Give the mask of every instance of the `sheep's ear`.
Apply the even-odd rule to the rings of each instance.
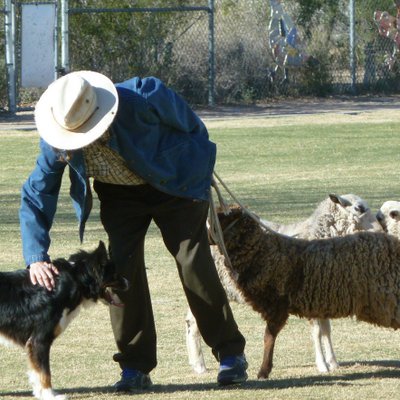
[[[399,220],[400,218],[399,219],[400,215],[400,212],[397,210],[393,210],[391,211],[390,211],[389,215],[392,219],[397,220]]]
[[[339,202],[338,196],[337,195],[332,193],[333,194],[329,194],[329,198],[330,198],[332,202],[338,204]]]
[[[342,197],[338,195],[334,194],[329,194],[329,196],[332,202],[336,204],[339,204],[344,207],[350,206],[351,204],[349,201]]]

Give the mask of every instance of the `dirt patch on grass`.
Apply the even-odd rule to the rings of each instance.
[[[391,96],[389,97],[349,97],[314,99],[295,99],[251,106],[217,106],[213,108],[198,110],[199,115],[203,118],[208,128],[238,128],[242,126],[251,127],[269,127],[286,125],[313,124],[364,123],[400,122],[400,96]]]
[[[268,126],[300,124],[311,124],[359,123],[364,122],[368,123],[395,122],[400,121],[400,96],[386,96],[382,97],[372,96],[316,98],[311,98],[276,100],[267,103],[252,105],[217,105],[213,107],[195,108],[197,112],[209,128],[219,127],[234,128],[244,125],[257,127]],[[0,130],[20,130],[24,131],[35,130],[34,117],[33,111],[25,111],[12,114],[6,112],[0,113]]]
[[[399,109],[400,103],[400,96],[387,96],[383,97],[371,96],[363,96],[351,97],[345,96],[341,97],[313,98],[307,98],[283,100],[275,100],[268,103],[253,105],[235,105],[221,106],[217,105],[213,107],[204,108],[200,108],[196,111],[204,118],[210,119],[247,117],[295,115],[335,113],[344,113],[361,112],[375,110],[394,110]]]

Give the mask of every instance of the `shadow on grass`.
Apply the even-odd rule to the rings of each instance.
[[[330,386],[334,385],[349,386],[355,381],[370,379],[400,379],[400,361],[394,360],[378,360],[376,361],[367,361],[345,362],[340,363],[342,368],[331,374],[315,375],[315,376],[280,379],[255,380],[251,379],[241,385],[223,386],[219,386],[215,383],[202,383],[159,385],[153,385],[150,390],[142,391],[136,393],[164,393],[187,392],[200,392],[224,390],[235,390],[239,389],[246,390],[285,389],[296,388],[301,388],[309,386]],[[58,392],[65,394],[93,393],[104,394],[110,394],[114,392],[112,386],[99,386],[97,387],[82,387],[63,389],[58,387]],[[28,398],[32,397],[32,392],[28,391],[14,392],[16,391],[0,392],[0,398],[7,397]],[[374,371],[358,372],[352,372],[348,370],[357,367],[373,367],[380,368]]]
[[[366,360],[360,361],[362,360],[358,361],[346,362],[341,362],[340,365],[342,367],[351,368],[349,367],[360,366],[380,367],[385,368],[396,368],[400,369],[400,360],[372,360],[364,361]]]
[[[222,387],[214,383],[178,384],[172,384],[162,385],[154,384],[150,390],[136,392],[139,393],[164,393],[187,392],[196,392],[236,390],[239,388],[242,390],[258,390],[300,388],[311,386],[349,386],[355,381],[373,379],[400,379],[400,361],[392,360],[382,360],[380,361],[371,361],[345,362],[341,363],[342,370],[338,370],[336,373],[304,377],[298,377],[283,379],[253,380],[251,379],[239,386],[235,385]],[[113,394],[113,388],[109,386],[104,387],[85,387],[69,388],[65,389],[59,388],[58,391],[63,394],[82,394],[86,393]],[[0,392],[0,398],[12,397],[17,398],[28,398],[32,397],[32,391],[10,392]],[[360,372],[352,372],[348,370],[355,367],[375,367],[380,368],[374,371]]]

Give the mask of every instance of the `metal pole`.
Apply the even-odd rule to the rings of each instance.
[[[55,2],[55,21],[53,37],[54,37],[53,41],[54,47],[54,64],[55,68],[54,73],[54,78],[52,79],[56,80],[58,77],[58,28],[58,4],[59,3]]]
[[[349,0],[349,19],[350,27],[349,31],[350,39],[349,37],[350,43],[350,63],[351,83],[351,90],[354,94],[356,91],[356,59],[355,48],[356,44],[355,25],[355,0]]]
[[[15,9],[14,5],[13,0],[5,0],[5,15],[6,57],[6,62],[8,81],[8,100],[9,110],[12,114],[16,112],[16,77],[15,54]]]
[[[68,15],[69,7],[68,0],[61,0],[61,65],[60,74],[63,75],[70,71],[69,54],[69,26],[68,22],[69,14]]]
[[[214,0],[208,0],[209,10],[209,85],[208,102],[209,106],[214,106],[215,100],[214,94],[215,88],[215,40],[214,31],[215,27],[214,22],[214,18],[215,4]]]

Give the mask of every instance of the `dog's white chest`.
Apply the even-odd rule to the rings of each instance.
[[[2,345],[8,347],[13,347],[18,345],[14,342],[14,341],[9,338],[5,336],[0,333],[0,345]]]
[[[58,325],[59,325],[59,334],[63,332],[68,326],[71,321],[75,318],[77,317],[80,312],[82,307],[86,308],[95,304],[93,301],[89,300],[84,300],[81,304],[72,311],[68,308],[64,309],[63,313]]]
[[[81,306],[76,307],[72,312],[71,310],[67,308],[63,310],[62,316],[59,322],[60,333],[62,333],[68,326],[71,321],[76,317],[77,317],[81,309]]]

